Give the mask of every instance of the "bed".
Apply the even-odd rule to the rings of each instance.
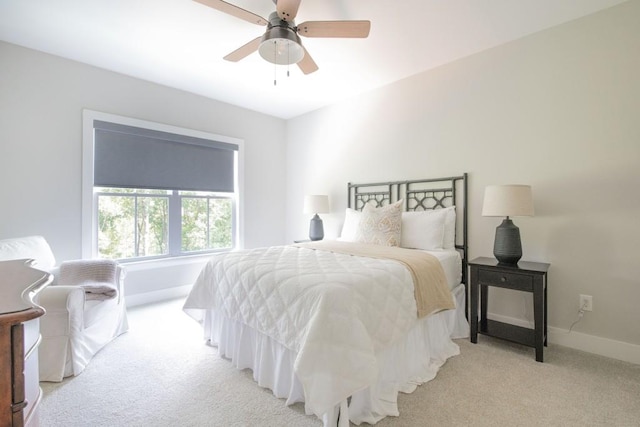
[[[451,177],[348,185],[348,201],[341,236],[335,241],[322,241],[244,250],[214,255],[203,269],[184,304],[185,312],[201,323],[207,343],[214,346],[239,369],[250,368],[257,383],[272,390],[275,396],[285,399],[287,405],[303,401],[306,413],[318,416],[325,426],[375,423],[387,416],[399,416],[397,401],[399,392],[410,393],[419,385],[433,379],[448,358],[459,354],[459,348],[451,339],[468,337],[467,308],[467,175]]]

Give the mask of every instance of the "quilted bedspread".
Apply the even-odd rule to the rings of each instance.
[[[199,320],[193,309],[218,309],[228,318],[241,322],[270,337],[297,354],[293,369],[304,390],[306,410],[320,417],[349,396],[375,382],[377,371],[375,353],[402,338],[417,321],[412,274],[403,264],[393,260],[371,258],[294,246],[277,246],[214,255],[200,274],[184,305],[185,311]]]

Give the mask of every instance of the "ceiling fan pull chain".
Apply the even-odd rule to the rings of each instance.
[[[291,76],[290,75],[289,71],[290,67],[290,48],[291,44],[289,43],[287,43],[287,77]]]
[[[274,62],[273,60],[274,66],[274,86],[278,85],[277,84],[276,76],[277,74],[277,43],[274,39],[274,48],[275,46],[274,53]]]

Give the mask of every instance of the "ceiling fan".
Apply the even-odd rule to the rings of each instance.
[[[252,40],[224,57],[228,61],[237,62],[258,50],[260,55],[266,60],[277,65],[287,65],[296,63],[304,74],[309,74],[319,69],[317,65],[303,46],[299,36],[325,38],[367,38],[370,30],[370,21],[357,20],[329,21],[307,21],[298,25],[294,22],[301,0],[273,0],[276,6],[276,11],[270,14],[268,21],[258,15],[227,2],[220,0],[194,0],[200,3],[222,12],[254,24],[267,27],[264,34]]]

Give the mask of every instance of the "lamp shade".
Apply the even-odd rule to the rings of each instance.
[[[533,200],[531,186],[525,185],[492,185],[485,188],[482,216],[496,216],[500,217],[523,216],[534,216]]]
[[[327,195],[306,195],[304,201],[304,213],[330,213],[329,204],[329,200]]]

